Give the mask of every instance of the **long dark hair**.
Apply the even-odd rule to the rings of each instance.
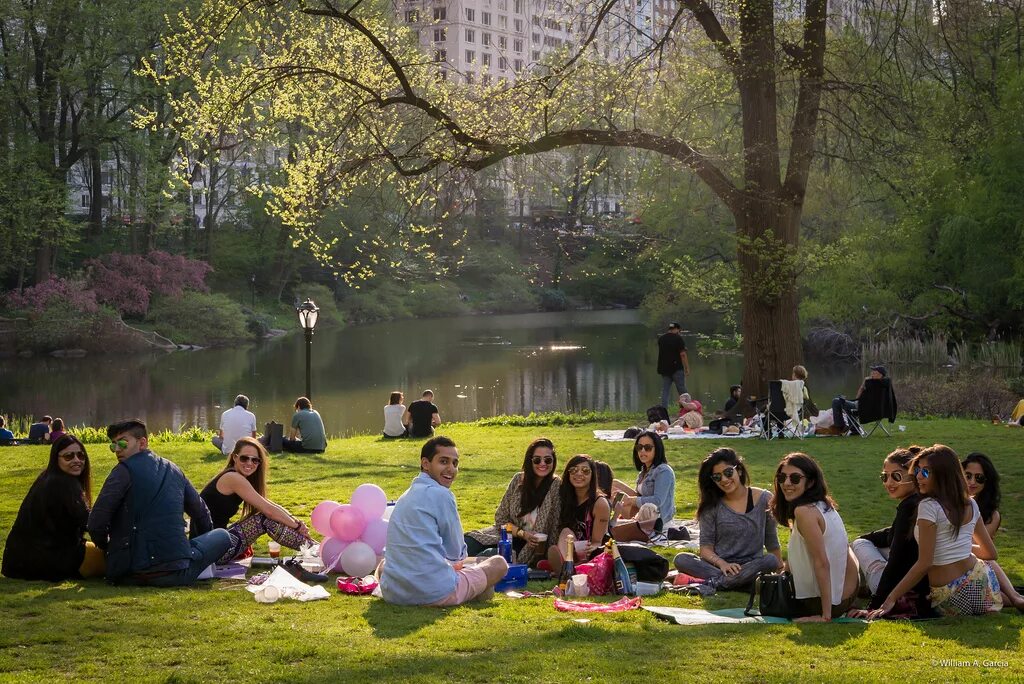
[[[234,470],[234,460],[244,446],[251,446],[255,447],[260,458],[260,462],[255,471],[246,478],[259,495],[266,498],[266,475],[269,468],[269,455],[266,449],[259,440],[246,436],[238,439],[228,456],[227,463],[218,476],[230,470]],[[243,505],[242,519],[248,518],[259,511],[247,502]]]
[[[520,489],[520,508],[519,515],[524,516],[539,507],[541,503],[545,500],[552,485],[557,465],[557,458],[553,443],[547,438],[541,437],[532,441],[527,448],[522,466],[523,478],[522,485]],[[535,450],[542,447],[551,448],[553,461],[551,469],[545,477],[538,480],[532,464],[532,460]]]
[[[977,463],[982,469],[983,474],[986,480],[981,491],[975,498],[983,520],[987,523],[991,522],[994,513],[999,510],[999,506],[1001,502],[1001,494],[999,482],[999,474],[991,460],[985,454],[978,452],[972,452],[961,463],[965,471],[968,464]]]
[[[634,466],[637,471],[642,471],[646,468],[638,456],[638,450],[639,440],[645,436],[654,441],[654,457],[647,472],[652,469],[663,463],[667,463],[663,441],[656,432],[649,430],[644,430],[636,437],[633,447],[633,462]]]
[[[794,452],[785,456],[778,465],[773,482],[773,496],[771,504],[772,512],[777,522],[788,527],[794,518],[794,511],[798,506],[822,502],[826,503],[826,508],[837,508],[835,503],[829,494],[824,474],[819,465],[814,459],[804,453]],[[786,500],[778,479],[783,467],[789,465],[800,470],[807,479],[804,493],[792,503]]]
[[[575,488],[570,481],[569,470],[579,464],[587,464],[591,469],[591,477],[588,494],[588,507],[592,510],[598,496],[605,496],[604,492],[598,487],[595,462],[589,454],[579,454],[572,457],[567,463],[563,473],[559,491],[561,501],[560,520],[560,528],[566,528],[574,529],[578,521],[576,517],[576,510],[578,505]]]
[[[91,494],[91,471],[89,458],[85,446],[75,437],[69,434],[65,434],[52,444],[49,460],[46,468],[39,476],[35,482],[39,483],[45,480],[59,477],[75,479],[81,487],[81,496],[87,507],[91,508],[92,499]],[[58,462],[59,458],[59,452],[73,445],[77,445],[81,448],[84,458],[82,473],[77,476],[73,477],[61,470]]]
[[[732,448],[722,447],[711,452],[703,461],[698,472],[699,502],[696,514],[698,518],[706,511],[713,509],[725,495],[712,479],[712,472],[715,466],[721,463],[725,463],[734,467],[739,474],[740,482],[743,486],[748,486],[748,477],[746,465],[742,458]]]
[[[916,468],[921,460],[927,460],[928,464],[930,488],[926,496],[936,500],[942,507],[953,528],[953,538],[957,537],[971,502],[960,460],[955,451],[946,445],[935,444],[918,453],[911,463],[911,469]]]

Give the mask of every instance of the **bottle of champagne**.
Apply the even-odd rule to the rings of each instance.
[[[615,495],[611,504],[611,513],[609,523],[609,533],[616,523],[619,515],[617,508],[624,498],[626,493],[619,491]]]
[[[505,559],[508,564],[512,565],[512,545],[510,537],[510,532],[511,524],[507,524],[500,527],[500,538],[498,546],[499,555]]]
[[[571,583],[571,577],[575,574],[574,555],[574,549],[575,539],[573,534],[568,534],[566,540],[566,546],[564,552],[564,560],[559,579],[558,585],[564,595]]]
[[[634,593],[632,582],[624,561],[620,554],[614,539],[610,539],[607,545],[613,560],[615,575],[615,589],[617,594],[624,595],[629,595]]]

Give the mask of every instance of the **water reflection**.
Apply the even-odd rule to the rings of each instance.
[[[394,388],[405,392],[407,403],[431,387],[444,420],[469,420],[501,413],[525,414],[532,411],[602,409],[641,412],[658,401],[661,381],[655,371],[657,331],[646,329],[632,311],[604,311],[468,317],[396,322],[317,332],[313,345],[313,399],[331,434],[376,431],[383,425],[382,408]],[[190,425],[216,428],[222,411],[230,407],[237,392],[247,394],[260,423],[270,420],[287,423],[294,400],[304,391],[304,341],[298,334],[251,347],[162,354],[54,359],[0,360],[0,413],[59,415],[72,424],[102,425],[127,416],[141,416],[152,428],[177,430]],[[711,410],[724,402],[730,385],[740,381],[743,360],[736,354],[699,355],[700,341],[692,334],[686,336],[692,355],[689,389]],[[816,401],[824,408],[834,393],[854,394],[861,378],[860,367],[845,365],[811,367],[809,386]],[[714,332],[714,321],[690,321],[693,331]]]

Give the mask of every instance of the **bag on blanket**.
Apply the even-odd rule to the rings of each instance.
[[[653,582],[661,583],[667,576],[669,569],[669,561],[646,546],[630,543],[621,543],[616,545],[624,562],[633,564],[636,570],[638,581]]]
[[[666,407],[660,405],[656,405],[647,409],[646,414],[648,423],[657,423],[663,420],[666,421],[670,421],[669,413]]]
[[[744,615],[750,616],[754,614],[752,609],[755,598],[759,596],[759,615],[764,616],[777,617],[791,619],[796,612],[795,607],[795,590],[792,575],[788,572],[780,573],[762,573],[753,584]]]
[[[576,565],[576,573],[588,575],[588,583],[589,595],[595,596],[604,595],[612,593],[614,574],[614,562],[611,555],[605,550],[586,563]]]

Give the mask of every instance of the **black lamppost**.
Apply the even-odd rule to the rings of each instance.
[[[255,310],[255,296],[256,280],[256,276],[254,272],[251,276],[251,282],[250,280],[251,288],[251,307]]]
[[[317,322],[319,309],[314,302],[307,298],[305,302],[300,305],[296,308],[296,313],[301,327],[304,331],[306,343],[306,397],[311,399],[311,349],[313,333]]]

